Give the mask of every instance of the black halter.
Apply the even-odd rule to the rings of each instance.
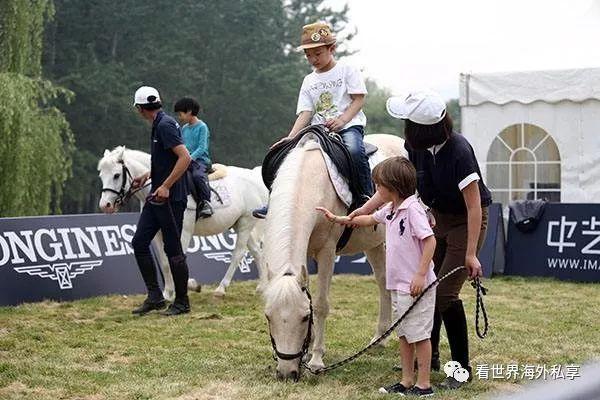
[[[115,200],[115,205],[125,204],[129,199],[135,192],[132,192],[131,187],[131,183],[126,191],[127,180],[133,181],[133,177],[123,161],[122,160],[118,162],[122,164],[122,182],[121,187],[119,191],[117,191],[111,188],[103,188],[101,192],[110,192],[114,193],[118,196]]]
[[[271,333],[269,324],[269,331],[271,343],[276,356],[280,359],[285,360],[290,360],[299,359],[299,364],[302,360],[302,359],[307,352],[310,345],[311,339],[311,334],[313,323],[313,314],[312,299],[307,287],[302,287],[302,291],[305,292],[309,301],[310,312],[309,316],[307,333],[301,349],[298,353],[292,354],[282,353],[278,351],[275,341]]]

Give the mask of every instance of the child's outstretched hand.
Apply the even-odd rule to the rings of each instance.
[[[345,225],[350,222],[349,218],[347,216],[343,217],[341,217],[337,216],[324,207],[316,207],[316,211],[321,211],[324,215],[330,222],[334,222],[339,223]]]
[[[425,284],[425,276],[419,273],[416,273],[413,277],[410,287],[410,292],[411,296],[415,297],[419,295],[423,291]]]

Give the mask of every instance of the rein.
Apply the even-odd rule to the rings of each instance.
[[[269,328],[269,332],[273,349],[279,358],[286,360],[290,360],[300,358],[300,365],[307,369],[311,374],[318,375],[336,369],[355,360],[388,337],[405,318],[428,291],[437,284],[465,267],[459,266],[450,271],[427,286],[398,320],[393,324],[380,336],[364,348],[356,353],[336,363],[321,368],[313,369],[302,359],[307,352],[310,344],[311,330],[313,317],[312,306],[312,300],[307,289],[303,288],[307,295],[310,303],[310,313],[309,328],[304,342],[301,351],[295,354],[284,354],[277,351],[276,345]],[[479,277],[475,277],[471,284],[476,291],[476,317],[475,321],[477,336],[482,339],[486,337],[489,325],[486,311],[483,302],[483,296],[487,294],[487,289],[482,286]],[[480,307],[484,322],[484,328],[482,333],[479,324],[479,317]]]

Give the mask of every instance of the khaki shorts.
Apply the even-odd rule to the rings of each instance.
[[[397,333],[399,337],[404,337],[408,343],[415,343],[430,338],[433,325],[433,321],[435,305],[436,287],[430,289],[397,327]],[[392,290],[391,293],[391,299],[394,322],[400,318],[413,303],[415,298],[408,294]]]

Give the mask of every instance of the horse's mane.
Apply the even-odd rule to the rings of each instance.
[[[272,190],[270,196],[270,203],[277,202],[279,207],[270,207],[267,222],[268,226],[265,227],[265,232],[272,238],[278,238],[269,242],[273,247],[269,253],[270,258],[269,261],[271,273],[275,275],[283,273],[283,269],[287,269],[291,266],[285,262],[289,261],[289,250],[295,245],[292,242],[294,238],[293,231],[297,226],[292,221],[298,214],[296,207],[296,197],[298,183],[299,173],[305,166],[303,165],[305,148],[295,148],[290,152],[282,163],[278,171],[272,186]],[[290,271],[296,273],[299,271]]]
[[[97,169],[100,171],[108,166],[114,165],[122,160],[126,162],[131,161],[139,163],[145,166],[148,166],[150,161],[150,155],[142,151],[136,150],[128,149],[124,146],[117,146],[111,151],[103,156],[98,163]]]

